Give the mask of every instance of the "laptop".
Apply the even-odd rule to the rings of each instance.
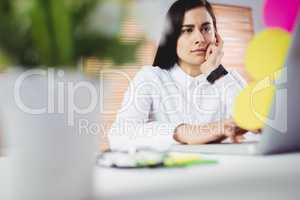
[[[300,89],[299,91],[300,83],[300,15],[297,21],[297,26],[295,30],[284,68],[279,78],[275,83],[277,89],[276,93],[276,97],[273,102],[265,128],[263,130],[260,140],[256,142],[254,141],[237,144],[228,143],[197,145],[173,145],[170,150],[172,151],[185,152],[210,153],[213,154],[226,154],[249,155],[264,155],[300,151],[300,104]]]

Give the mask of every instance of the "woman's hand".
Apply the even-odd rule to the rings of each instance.
[[[182,124],[177,127],[173,136],[175,140],[181,143],[188,144],[204,144],[211,143],[220,142],[227,138],[228,138],[234,143],[241,143],[245,139],[243,135],[249,131],[236,126],[238,125],[230,118],[221,121],[208,123],[209,124],[198,125]],[[250,131],[256,133],[254,134],[259,134],[262,130],[258,130],[254,131]]]
[[[223,133],[225,137],[230,139],[232,143],[240,143],[245,139],[243,135],[249,131],[244,129],[243,129],[237,126],[237,124],[232,120],[234,119],[228,119],[223,122],[224,124],[224,129]]]
[[[224,43],[222,39],[218,33],[216,33],[216,42],[209,45],[206,52],[205,61],[203,64],[201,64],[200,68],[203,73],[207,74],[209,73],[218,67],[221,63],[221,59],[223,58],[224,54],[223,49],[223,45]]]
[[[229,120],[225,120],[224,125],[224,136],[228,137],[234,143],[239,143],[243,141],[245,139],[243,135],[248,132],[250,132],[256,134],[261,134],[262,130],[261,129],[253,130],[247,130],[239,127],[233,120],[234,119],[227,119]]]

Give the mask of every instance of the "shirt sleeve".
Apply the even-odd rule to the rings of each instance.
[[[247,86],[247,81],[235,70],[229,70],[227,77],[230,80],[226,83],[228,83],[228,88],[227,86],[225,92],[226,110],[227,110],[226,114],[226,118],[232,117],[233,113],[235,99],[238,94]]]
[[[168,120],[164,121],[150,121],[150,113],[152,109],[153,99],[153,93],[159,94],[159,88],[155,81],[155,75],[151,70],[151,66],[147,66],[140,71],[131,82],[124,96],[121,108],[118,112],[116,119],[111,128],[108,135],[110,147],[113,150],[127,150],[131,148],[148,147],[160,150],[166,150],[173,144],[177,142],[173,138],[173,134],[176,128],[181,122],[172,123]]]

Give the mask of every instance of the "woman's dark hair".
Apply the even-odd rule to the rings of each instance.
[[[160,40],[159,46],[157,50],[153,64],[153,66],[157,66],[163,69],[171,69],[178,60],[178,57],[176,51],[177,41],[181,33],[181,28],[183,21],[185,13],[186,12],[194,8],[201,7],[205,7],[208,12],[212,18],[215,31],[217,31],[216,22],[216,18],[212,8],[211,4],[205,0],[177,0],[173,4],[168,11],[167,15],[167,19],[166,30],[164,31]]]

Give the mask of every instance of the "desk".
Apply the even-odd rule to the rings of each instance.
[[[207,199],[228,199],[232,200],[251,199],[268,199],[272,200],[281,199],[299,199],[300,195],[300,153],[294,153],[262,157],[264,156],[232,156],[208,155],[203,157],[214,159],[218,159],[219,164],[213,165],[205,165],[186,168],[166,169],[121,170],[95,167],[95,191],[97,198],[102,200],[121,199],[144,199],[160,199],[164,200],[189,199],[200,199],[201,197]],[[2,173],[5,166],[5,158],[0,158],[0,178],[5,180],[6,174]],[[3,189],[8,184],[0,180],[0,189]]]
[[[251,199],[268,199],[272,200],[277,199],[300,199],[300,153],[286,154],[270,156],[240,156],[208,155],[203,157],[218,159],[219,164],[215,165],[199,166],[177,169],[158,169],[128,170],[112,169],[96,168],[95,173],[95,184],[97,195],[105,199],[160,199],[164,200],[171,199],[202,199],[228,199],[232,200]]]

